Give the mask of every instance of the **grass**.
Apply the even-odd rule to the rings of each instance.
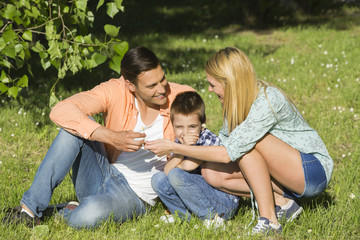
[[[359,215],[360,203],[360,166],[359,130],[360,116],[360,50],[359,46],[360,32],[358,9],[348,9],[346,15],[340,15],[320,24],[313,25],[304,23],[260,30],[243,29],[241,25],[226,25],[188,33],[183,28],[181,33],[160,31],[163,25],[171,22],[159,23],[153,31],[140,31],[136,34],[132,31],[124,29],[124,39],[128,40],[131,46],[144,45],[153,50],[162,60],[163,67],[167,72],[168,80],[191,85],[201,94],[206,103],[207,109],[208,127],[216,133],[222,126],[221,107],[215,95],[208,92],[203,67],[208,57],[220,48],[227,46],[237,46],[249,56],[256,70],[258,78],[275,84],[286,92],[312,127],[316,129],[324,141],[335,164],[333,175],[329,185],[325,192],[316,198],[299,200],[305,209],[299,219],[285,225],[282,239],[360,239],[360,219]],[[59,130],[48,118],[49,109],[47,105],[48,94],[51,83],[46,76],[39,76],[34,84],[15,101],[0,95],[1,106],[0,111],[0,209],[10,206],[18,205],[24,191],[29,188],[37,168]],[[64,223],[51,217],[45,219],[41,228],[29,229],[22,226],[0,226],[0,239],[181,239],[247,239],[245,226],[250,223],[252,215],[249,200],[244,200],[235,218],[229,222],[225,231],[207,230],[197,218],[193,219],[189,222],[177,222],[173,225],[166,225],[158,221],[163,212],[163,206],[159,203],[145,215],[133,221],[128,221],[121,225],[108,221],[96,230],[73,230]],[[86,82],[64,80],[57,90],[59,97],[64,98],[78,91],[87,89],[110,77],[99,70],[92,73],[92,78],[84,73],[85,79],[92,79]],[[55,191],[52,204],[76,199],[69,175]]]

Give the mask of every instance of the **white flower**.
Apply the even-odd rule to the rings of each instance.
[[[45,114],[45,112],[42,112],[42,116],[46,115]]]
[[[319,44],[318,47],[321,48],[322,48],[322,44]]]
[[[2,128],[0,128],[0,133],[2,130]]]
[[[132,228],[131,231],[136,231],[136,228]]]
[[[336,83],[335,88],[338,88],[339,86],[339,84],[337,84]]]
[[[55,129],[59,130],[62,128],[58,127]]]
[[[307,232],[310,233],[312,232],[312,229],[308,229]]]
[[[287,80],[285,79],[283,79],[284,84]]]
[[[215,35],[214,38],[217,39],[220,37],[217,35]]]
[[[24,112],[23,115],[26,115],[28,113]]]
[[[348,62],[348,61],[346,61],[345,63],[347,66]]]
[[[355,110],[352,108],[350,108],[350,112],[353,112]]]
[[[336,58],[333,60],[336,62],[339,60]]]
[[[342,158],[345,158],[346,156],[346,154],[342,154]]]
[[[38,126],[39,124],[39,122],[37,122],[36,121],[35,126]]]
[[[205,89],[201,89],[201,92],[204,93],[205,91]]]
[[[327,76],[324,72],[323,77],[327,77]]]
[[[212,98],[212,95],[209,95],[209,98]]]
[[[342,80],[339,78],[338,77],[337,82],[340,82]]]
[[[14,137],[16,135],[12,134],[11,133],[11,137]]]
[[[18,114],[22,114],[21,109],[20,111],[19,109]]]
[[[334,111],[338,109],[336,108],[335,106],[333,109]]]
[[[153,227],[158,228],[159,226],[159,224],[157,224]]]
[[[274,58],[271,58],[270,61],[273,62],[274,62]]]
[[[356,78],[356,82],[359,82],[359,78]]]
[[[18,123],[15,123],[15,126],[18,126]]]
[[[0,165],[4,162],[0,161]]]
[[[206,42],[208,41],[205,39],[203,39],[204,44]]]
[[[357,118],[357,114],[354,114],[354,118]]]
[[[194,229],[198,229],[200,227],[198,225],[194,225]]]
[[[351,199],[355,199],[356,196],[352,193],[350,193],[349,196]]]
[[[329,87],[326,89],[329,91],[332,89]]]
[[[291,58],[290,63],[293,65],[295,61],[294,58]]]
[[[340,52],[343,54],[341,55],[345,55],[345,52],[344,51]]]
[[[324,51],[324,55],[327,55],[329,53],[326,51]]]

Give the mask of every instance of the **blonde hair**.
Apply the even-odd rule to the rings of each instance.
[[[220,50],[212,56],[209,59],[206,63],[205,68],[206,73],[213,77],[216,80],[221,83],[224,89],[223,112],[223,119],[227,120],[229,133],[231,131],[245,120],[249,112],[252,105],[256,98],[260,88],[264,83],[256,79],[256,75],[253,67],[247,56],[240,50],[234,47],[228,47]]]

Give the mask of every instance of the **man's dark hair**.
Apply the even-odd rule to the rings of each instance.
[[[136,84],[137,82],[137,78],[140,73],[151,70],[155,69],[159,66],[160,62],[156,55],[152,51],[145,47],[136,47],[131,49],[126,52],[121,62],[121,74],[125,79],[130,81],[131,83]]]
[[[170,117],[172,122],[174,120],[174,116],[175,114],[179,114],[187,116],[194,114],[197,114],[201,123],[206,123],[205,105],[203,100],[200,95],[196,92],[192,91],[186,91],[188,92],[179,93],[175,98],[171,106],[170,113]]]

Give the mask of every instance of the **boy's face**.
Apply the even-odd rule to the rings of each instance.
[[[176,138],[183,144],[195,144],[198,138],[202,128],[199,118],[198,114],[192,114],[187,116],[180,114],[175,114],[173,118],[173,124]]]

